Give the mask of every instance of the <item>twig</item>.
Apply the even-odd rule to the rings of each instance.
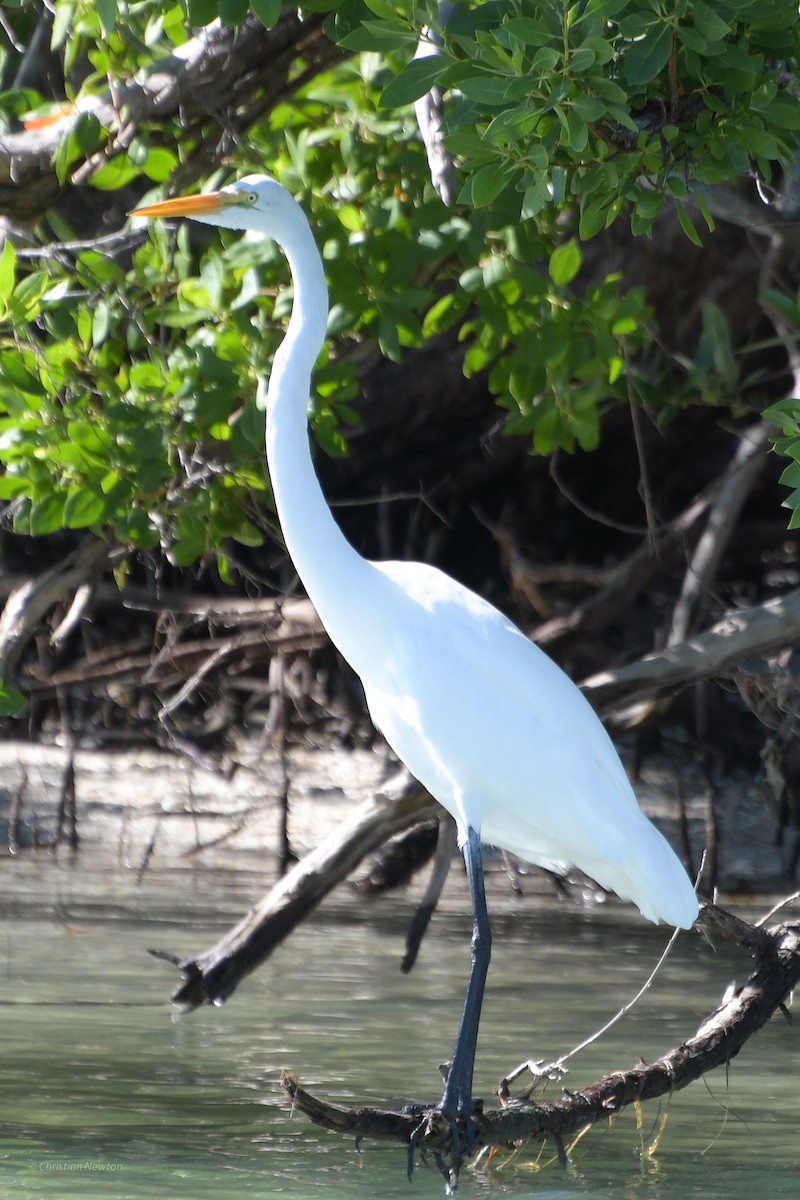
[[[646,993],[650,988],[656,976],[669,956],[681,930],[674,929],[662,953],[641,987],[606,1023],[595,1032],[569,1051],[554,1061],[553,1066],[560,1071],[569,1060],[601,1038],[606,1033],[621,1019],[630,1012],[635,1005]]]
[[[642,542],[638,549],[617,567],[608,583],[582,604],[575,607],[571,613],[545,622],[534,629],[532,635],[537,644],[548,646],[567,636],[571,636],[580,631],[596,631],[605,627],[624,606],[632,601],[646,585],[657,570],[663,569],[676,554],[693,531],[712,501],[713,490],[709,489],[677,516],[658,530],[654,545],[649,538]]]

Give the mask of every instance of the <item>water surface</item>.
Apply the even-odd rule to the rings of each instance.
[[[443,1193],[436,1170],[422,1165],[408,1184],[403,1146],[366,1144],[360,1156],[349,1140],[317,1129],[288,1109],[277,1082],[283,1065],[328,1099],[381,1105],[435,1099],[439,1088],[435,1065],[451,1052],[468,959],[469,919],[458,895],[450,898],[409,977],[398,972],[405,927],[414,905],[409,897],[365,904],[346,895],[322,907],[224,1007],[177,1018],[167,999],[178,978],[172,967],[146,954],[153,945],[187,956],[205,948],[258,897],[260,884],[253,877],[149,876],[138,889],[129,873],[94,877],[65,864],[0,862],[2,1066],[0,1098],[0,1174],[5,1194],[22,1198],[168,1198],[315,1197],[423,1200]],[[793,1027],[778,1019],[751,1041],[732,1065],[674,1097],[658,1153],[650,1159],[640,1152],[660,1124],[660,1105],[644,1105],[641,1131],[631,1110],[617,1117],[612,1130],[596,1127],[575,1148],[567,1171],[552,1161],[550,1149],[503,1155],[462,1175],[461,1196],[566,1200],[583,1198],[745,1200],[798,1196],[798,1037]],[[498,1078],[524,1057],[555,1057],[586,1036],[637,990],[667,939],[620,905],[591,912],[505,900],[495,918],[495,945],[478,1057],[476,1092],[490,1098]],[[743,955],[720,944],[715,953],[696,935],[683,937],[653,991],[599,1043],[574,1060],[566,1086],[577,1088],[603,1073],[659,1054],[693,1032],[733,979],[743,980],[750,967]]]

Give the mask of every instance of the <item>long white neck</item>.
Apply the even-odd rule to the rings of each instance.
[[[328,295],[321,259],[308,224],[303,216],[280,241],[290,265],[294,287],[294,303],[287,333],[275,356],[267,394],[267,457],[275,502],[286,545],[301,580],[331,638],[345,658],[358,670],[363,653],[368,652],[366,630],[358,627],[358,598],[368,576],[379,576],[378,572],[350,546],[332,517],[315,473],[309,446],[307,416],[312,369],[322,347],[326,331]]]

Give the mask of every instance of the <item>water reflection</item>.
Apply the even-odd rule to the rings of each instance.
[[[15,1197],[42,1197],[250,1197],[439,1197],[443,1187],[433,1168],[420,1168],[408,1187],[401,1147],[367,1145],[361,1159],[347,1140],[320,1132],[287,1111],[276,1080],[281,1067],[290,1066],[307,1086],[330,1098],[378,1104],[435,1098],[440,1088],[434,1064],[450,1052],[468,963],[468,919],[456,900],[438,921],[412,976],[398,970],[410,900],[371,906],[368,925],[351,898],[327,906],[224,1006],[177,1020],[165,1000],[176,981],[169,967],[146,954],[153,945],[188,955],[206,946],[259,892],[252,879],[182,886],[178,910],[173,881],[154,878],[137,891],[128,876],[97,882],[87,895],[82,876],[63,868],[6,864],[0,999],[4,1031],[0,1121],[0,1177]],[[673,1200],[702,1195],[705,1200],[797,1196],[795,1032],[778,1020],[758,1035],[731,1066],[673,1099],[666,1134],[654,1160],[640,1154],[661,1119],[659,1105],[646,1105],[641,1132],[631,1111],[618,1117],[612,1130],[595,1129],[576,1146],[571,1167],[538,1169],[533,1154],[501,1155],[462,1178],[462,1196]],[[498,1077],[524,1056],[555,1057],[586,1036],[638,989],[667,937],[620,910],[547,912],[516,901],[495,917],[495,947],[480,1043],[476,1090],[490,1096]],[[747,974],[748,962],[723,946],[714,956],[699,938],[684,937],[653,992],[602,1041],[575,1060],[566,1086],[577,1087],[603,1072],[659,1053],[687,1034],[718,1001],[730,979]],[[218,904],[225,908],[225,920],[212,919]]]

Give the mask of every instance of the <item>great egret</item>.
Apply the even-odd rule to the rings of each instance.
[[[455,1048],[439,1108],[452,1128],[451,1173],[455,1174],[472,1139],[472,1081],[481,1004],[490,955],[491,936],[483,885],[481,840],[558,873],[575,864],[604,887],[635,903],[647,919],[689,928],[699,911],[693,888],[676,855],[640,809],[614,746],[592,708],[569,678],[498,609],[439,570],[422,562],[367,562],[351,547],[332,518],[316,477],[308,444],[307,411],[311,373],[326,336],[328,297],[322,261],[305,214],[287,190],[270,178],[255,174],[214,192],[139,207],[133,216],[190,217],[209,224],[271,236],[286,253],[295,289],[289,329],[275,356],[267,394],[266,449],[275,501],[285,540],[299,576],[334,644],[361,677],[371,717],[398,757],[455,818],[467,872],[474,920],[469,981]]]

